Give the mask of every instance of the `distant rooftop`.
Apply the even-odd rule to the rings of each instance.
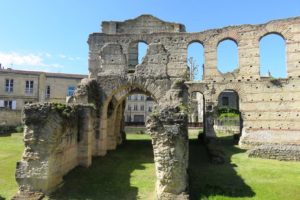
[[[81,79],[89,77],[87,75],[75,74],[57,73],[47,72],[39,71],[35,71],[19,70],[15,70],[11,68],[6,68],[8,69],[1,68],[0,71],[0,73],[13,73],[20,74],[33,75],[37,75],[44,74],[48,77],[52,77],[67,78],[72,78]]]

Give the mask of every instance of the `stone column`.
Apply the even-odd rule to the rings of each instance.
[[[79,165],[86,167],[89,167],[92,163],[92,145],[94,133],[94,124],[95,114],[91,108],[89,107],[83,107],[80,109],[78,122],[79,124],[79,131],[78,129],[79,134],[77,139],[78,141],[78,159]]]
[[[166,93],[164,97],[159,100],[158,106],[149,117],[147,121],[147,129],[152,138],[157,181],[156,184],[156,194],[158,200],[189,200],[188,189],[188,176],[187,172],[188,166],[188,127],[187,129],[188,119],[187,111],[188,97],[187,88],[184,84],[184,80],[179,79],[174,81],[170,89]]]
[[[152,138],[152,142],[153,146],[157,180],[156,185],[157,200],[172,200],[179,199],[181,200],[190,199],[187,193],[188,189],[188,176],[187,172],[188,164],[188,139],[187,118],[187,114],[173,107],[165,107],[149,117],[147,123],[147,128]]]

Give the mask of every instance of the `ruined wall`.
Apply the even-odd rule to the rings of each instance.
[[[24,136],[25,150],[23,154],[22,160],[17,163],[16,178],[21,192],[30,190],[35,191],[41,191],[45,193],[49,193],[59,185],[63,181],[62,177],[70,171],[70,170],[79,165],[88,166],[91,164],[91,136],[93,132],[89,123],[82,123],[82,120],[87,120],[92,118],[92,108],[88,106],[82,106],[76,105],[68,106],[60,104],[46,103],[44,104],[33,104],[24,108],[24,119],[25,127]]]
[[[249,147],[263,143],[272,143],[295,144],[300,140],[298,117],[298,111],[300,95],[297,87],[300,75],[299,63],[300,41],[300,18],[293,18],[273,21],[260,25],[246,25],[226,27],[221,29],[215,29],[197,33],[187,33],[181,28],[170,29],[170,23],[161,21],[151,16],[141,16],[135,19],[122,22],[102,22],[103,33],[94,33],[90,35],[88,40],[89,48],[89,62],[90,78],[94,78],[100,85],[103,96],[100,114],[100,137],[95,154],[104,155],[108,149],[116,148],[116,128],[111,124],[119,124],[117,107],[131,93],[143,93],[152,96],[159,106],[172,86],[177,80],[185,80],[188,74],[187,67],[187,48],[190,43],[197,41],[204,45],[205,50],[204,79],[199,82],[186,82],[190,92],[200,92],[204,95],[205,103],[205,131],[207,136],[215,136],[214,125],[214,113],[218,104],[218,97],[223,90],[235,90],[239,96],[239,106],[243,119],[241,146]],[[286,43],[287,73],[288,79],[276,80],[264,79],[260,77],[259,60],[259,42],[261,38],[270,33],[275,33],[283,37]],[[222,74],[217,68],[217,45],[225,39],[234,40],[238,46],[239,54],[239,64],[238,69],[231,73]],[[149,45],[146,55],[141,64],[136,65],[132,71],[132,57],[136,50],[137,42],[144,42]],[[153,137],[153,144],[155,156],[160,155],[162,149],[156,145],[163,139],[164,131],[160,129],[161,137],[157,136],[159,142]],[[159,194],[160,189],[167,186],[161,186],[157,188],[158,196],[164,198],[164,194]],[[163,173],[163,169],[157,168],[157,174]],[[185,191],[184,187],[180,186],[181,194]],[[158,158],[155,165],[161,165]],[[186,176],[182,172],[181,181]],[[184,27],[177,24],[172,27]],[[167,147],[172,149],[172,143]],[[176,159],[175,153],[171,159]],[[163,126],[163,119],[159,126]],[[158,111],[164,109],[159,107]],[[148,24],[144,22],[152,21]],[[168,165],[163,165],[168,169]]]
[[[214,125],[215,111],[218,104],[218,97],[223,90],[235,90],[239,96],[239,106],[242,116],[242,137],[240,142],[242,146],[249,147],[264,143],[299,144],[300,139],[299,106],[300,92],[299,88],[300,76],[299,66],[300,62],[300,18],[293,18],[273,21],[260,25],[247,25],[226,27],[222,29],[215,29],[197,33],[186,33],[183,25],[165,22],[147,14],[134,19],[123,22],[102,22],[103,33],[92,33],[88,38],[89,50],[89,78],[82,80],[74,95],[69,99],[69,103],[91,105],[87,110],[80,111],[76,118],[71,118],[78,126],[64,126],[64,118],[47,104],[42,105],[28,109],[25,119],[26,126],[25,139],[26,150],[22,160],[18,165],[17,179],[21,188],[40,189],[46,192],[57,185],[61,180],[62,175],[75,166],[80,165],[89,166],[91,162],[91,156],[105,155],[108,151],[116,148],[124,139],[123,120],[124,102],[127,96],[137,93],[142,93],[152,97],[158,105],[149,119],[147,127],[152,139],[157,179],[156,192],[158,200],[188,199],[188,177],[187,173],[188,163],[187,109],[187,91],[203,93],[205,99],[204,118],[205,132],[207,136],[215,136]],[[262,79],[259,74],[259,39],[270,33],[277,33],[286,40],[288,79]],[[225,39],[231,39],[237,43],[239,52],[239,68],[231,73],[221,74],[217,68],[217,45]],[[203,43],[205,50],[204,79],[199,82],[185,82],[189,73],[187,69],[187,48],[190,43],[195,41]],[[131,62],[132,47],[139,41],[149,44],[147,53],[141,64],[135,66],[133,70],[128,68]],[[39,115],[44,116],[41,124],[34,120]],[[77,130],[77,144],[74,138],[68,139],[67,135],[73,136]],[[58,140],[44,140],[44,138],[57,138]],[[56,167],[55,162],[62,167],[61,171]],[[64,155],[72,155],[67,159],[63,160]]]
[[[135,73],[138,75],[145,73],[163,77],[176,78],[185,78],[187,73],[187,67],[186,63],[187,55],[187,48],[189,44],[196,41],[204,45],[205,53],[204,73],[203,80],[199,82],[187,82],[191,92],[198,91],[205,95],[205,111],[207,118],[206,125],[213,126],[209,117],[218,103],[218,97],[220,93],[226,89],[236,91],[239,96],[239,104],[243,120],[243,131],[241,143],[246,147],[267,142],[298,143],[300,138],[299,115],[300,95],[299,91],[300,63],[300,18],[292,18],[272,21],[265,24],[257,25],[250,25],[232,26],[219,29],[214,29],[196,33],[187,33],[183,31],[164,31],[153,29],[143,22],[149,20],[150,16],[142,16],[133,20],[126,21],[122,26],[134,27],[136,32],[129,30],[99,33],[94,33],[90,35],[88,42],[90,46],[90,57],[89,62],[90,72],[90,77],[96,77],[104,67],[101,68],[103,62],[99,56],[104,49],[108,44],[119,45],[118,50],[123,55],[119,69],[124,74],[128,73],[127,65],[130,54],[131,45],[139,41],[143,41],[149,44],[149,48],[154,45],[165,50],[160,51],[156,57],[154,54],[149,63],[146,59],[146,65],[141,64],[135,67]],[[287,78],[279,80],[273,80],[260,77],[260,67],[259,42],[262,37],[271,33],[275,33],[284,38],[286,44]],[[217,69],[217,45],[225,39],[229,39],[235,41],[238,46],[239,66],[234,72],[223,74]],[[153,68],[151,63],[159,63],[164,67]],[[208,127],[207,135],[214,135],[213,129]],[[167,27],[169,25],[160,22],[160,26]],[[148,27],[147,31],[141,31],[146,27]],[[109,67],[115,64],[111,61]],[[160,60],[156,60],[159,56]]]

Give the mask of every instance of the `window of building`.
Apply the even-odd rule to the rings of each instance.
[[[144,99],[144,96],[142,94],[140,98],[143,102]]]
[[[15,110],[16,108],[16,101],[14,100],[4,100],[3,103],[0,103],[1,104],[3,104],[2,108],[3,107],[8,109],[12,109]]]
[[[131,100],[131,96],[128,96],[128,100]]]
[[[141,105],[140,108],[141,111],[144,111],[144,105]]]
[[[73,86],[69,86],[67,90],[67,96],[72,96],[75,90],[75,87]]]
[[[13,88],[14,80],[12,79],[6,79],[5,84],[5,91],[11,93],[9,92],[13,92]]]
[[[222,105],[224,106],[228,106],[229,104],[229,98],[225,96],[223,97],[222,98]]]
[[[135,95],[134,98],[136,100],[138,100],[138,95]]]
[[[46,88],[45,94],[45,98],[48,98],[46,99],[50,98],[50,94],[51,90],[49,84]]]
[[[26,80],[25,89],[25,93],[28,94],[32,94],[33,93],[33,89],[34,81],[32,80]]]
[[[131,104],[130,106],[129,104],[127,109],[130,111],[131,109]]]
[[[129,115],[127,115],[127,122],[131,122],[131,116]]]
[[[144,122],[144,115],[134,115],[134,122]]]
[[[134,105],[134,110],[137,111],[138,110],[138,106],[136,105]]]
[[[148,108],[148,112],[152,112],[152,107],[150,105]]]

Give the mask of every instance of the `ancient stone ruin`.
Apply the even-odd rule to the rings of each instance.
[[[225,90],[231,90],[237,92],[239,99],[239,110],[241,114],[241,136],[239,144],[245,149],[265,145],[264,152],[280,148],[281,156],[287,156],[294,148],[289,147],[299,145],[300,141],[300,29],[300,18],[294,18],[272,21],[266,24],[233,26],[194,33],[186,33],[184,25],[162,21],[150,15],[143,15],[135,19],[122,22],[102,22],[102,33],[94,33],[89,36],[89,78],[83,80],[72,97],[66,105],[51,103],[28,105],[24,110],[24,122],[26,126],[24,136],[25,150],[21,161],[17,163],[16,178],[20,188],[17,199],[31,192],[49,194],[62,183],[64,175],[78,165],[89,167],[92,163],[92,156],[104,156],[108,150],[116,149],[125,139],[123,115],[126,97],[135,93],[142,93],[151,96],[157,103],[157,107],[147,122],[147,129],[152,138],[157,181],[156,186],[157,199],[163,200],[188,199],[188,147],[187,120],[187,104],[190,93],[199,92],[204,95],[204,129],[206,137],[215,137],[213,122],[215,109],[218,104],[218,95]],[[284,79],[261,78],[259,72],[259,40],[268,33],[276,33],[284,38],[286,45],[287,73],[288,77]],[[239,53],[239,68],[231,73],[222,74],[217,68],[217,45],[226,38],[237,42]],[[199,41],[205,48],[204,80],[198,82],[187,81],[187,48],[190,42]],[[146,56],[141,63],[137,62],[137,42],[143,42],[149,44]],[[284,151],[286,145],[288,151]]]

